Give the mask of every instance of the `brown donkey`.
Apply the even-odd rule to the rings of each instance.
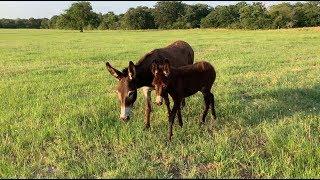
[[[216,119],[216,115],[214,105],[214,95],[210,92],[216,77],[216,73],[214,67],[209,63],[205,61],[198,62],[191,65],[188,65],[176,68],[170,66],[168,59],[157,59],[152,64],[151,68],[154,78],[152,83],[155,89],[156,93],[156,103],[161,106],[163,97],[168,110],[169,118],[169,126],[168,139],[171,141],[173,125],[176,113],[178,113],[179,126],[180,124],[181,128],[183,124],[181,114],[181,102],[183,98],[190,96],[200,91],[201,91],[204,97],[205,105],[205,109],[202,116],[202,121],[199,123],[204,123],[210,106],[211,105],[212,110],[212,114]],[[170,104],[168,94],[173,98],[174,104],[172,110],[170,110]]]

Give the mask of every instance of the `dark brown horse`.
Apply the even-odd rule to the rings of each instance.
[[[121,110],[120,118],[124,121],[128,121],[131,109],[136,99],[137,95],[137,89],[143,87],[144,96],[146,97],[145,124],[146,129],[150,127],[151,98],[152,83],[153,77],[151,71],[151,65],[153,60],[161,58],[166,58],[170,59],[170,64],[174,67],[178,67],[194,63],[194,52],[190,45],[183,41],[177,41],[163,48],[155,49],[147,54],[143,57],[135,64],[131,61],[129,62],[129,66],[121,71],[118,70],[112,67],[109,62],[106,62],[106,66],[111,75],[112,75],[118,79],[118,84],[117,88],[118,98],[120,102]]]
[[[211,104],[212,114],[216,119],[214,103],[214,95],[210,92],[216,77],[216,73],[214,67],[209,63],[205,61],[198,62],[193,64],[177,68],[171,67],[170,63],[168,59],[159,59],[155,60],[151,67],[154,78],[152,83],[155,88],[156,94],[156,103],[161,106],[162,102],[163,97],[167,106],[169,117],[169,126],[168,139],[171,140],[172,134],[172,128],[174,121],[176,113],[178,113],[179,126],[180,124],[181,128],[183,124],[181,114],[181,103],[183,98],[190,96],[200,91],[201,91],[204,97],[205,105],[205,109],[202,116],[202,121],[199,123],[204,123],[210,106]],[[170,108],[168,94],[173,98],[174,104],[172,109],[170,112]]]

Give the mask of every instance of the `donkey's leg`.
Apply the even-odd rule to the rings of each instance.
[[[170,142],[173,134],[172,132],[175,116],[176,114],[178,109],[180,108],[181,103],[181,99],[176,99],[178,100],[174,100],[174,104],[169,116],[169,123],[168,138]]]
[[[214,117],[215,120],[216,118],[215,105],[214,95],[211,93],[210,94],[211,106],[212,114]]]
[[[143,93],[145,97],[146,102],[145,113],[145,119],[144,121],[145,129],[149,129],[150,127],[150,116],[152,108],[151,105],[151,89],[152,88],[144,86],[146,87],[143,87]]]
[[[183,123],[181,113],[181,108],[179,108],[178,111],[178,118],[180,127],[184,126],[183,125]]]
[[[203,92],[204,99],[205,105],[205,109],[202,116],[202,123],[201,121],[202,125],[205,121],[205,119],[208,113],[209,108],[211,103],[211,99],[210,92],[209,93],[207,92]]]

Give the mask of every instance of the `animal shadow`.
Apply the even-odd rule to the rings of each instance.
[[[238,92],[233,94],[234,100],[240,103],[230,103],[227,108],[235,109],[230,113],[226,113],[222,114],[222,118],[230,120],[231,119],[239,118],[239,117],[243,119],[245,124],[251,126],[257,125],[264,121],[270,122],[279,120],[287,117],[291,117],[297,114],[306,116],[313,115],[320,115],[320,85],[317,85],[310,88],[287,88],[268,91],[254,95],[250,95],[250,93],[244,91]],[[221,119],[220,123],[224,123]],[[219,113],[218,116],[219,119]]]

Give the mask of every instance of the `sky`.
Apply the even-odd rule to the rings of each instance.
[[[50,18],[54,15],[58,15],[64,12],[64,10],[68,8],[74,1],[0,1],[0,18],[8,18],[12,19],[21,18],[31,18],[29,17],[38,18]],[[142,6],[153,7],[157,1],[90,1],[94,12],[98,13],[100,12],[104,14],[108,12],[108,11],[112,11],[116,14],[125,13],[128,8],[133,7]],[[189,4],[193,4],[200,3],[207,4],[212,7],[219,5],[224,5],[235,4],[241,1],[183,1],[184,3]],[[298,1],[293,2],[287,1],[260,1],[267,6],[284,2],[288,2],[292,4]],[[258,1],[245,1],[250,4],[253,2],[260,2]]]

